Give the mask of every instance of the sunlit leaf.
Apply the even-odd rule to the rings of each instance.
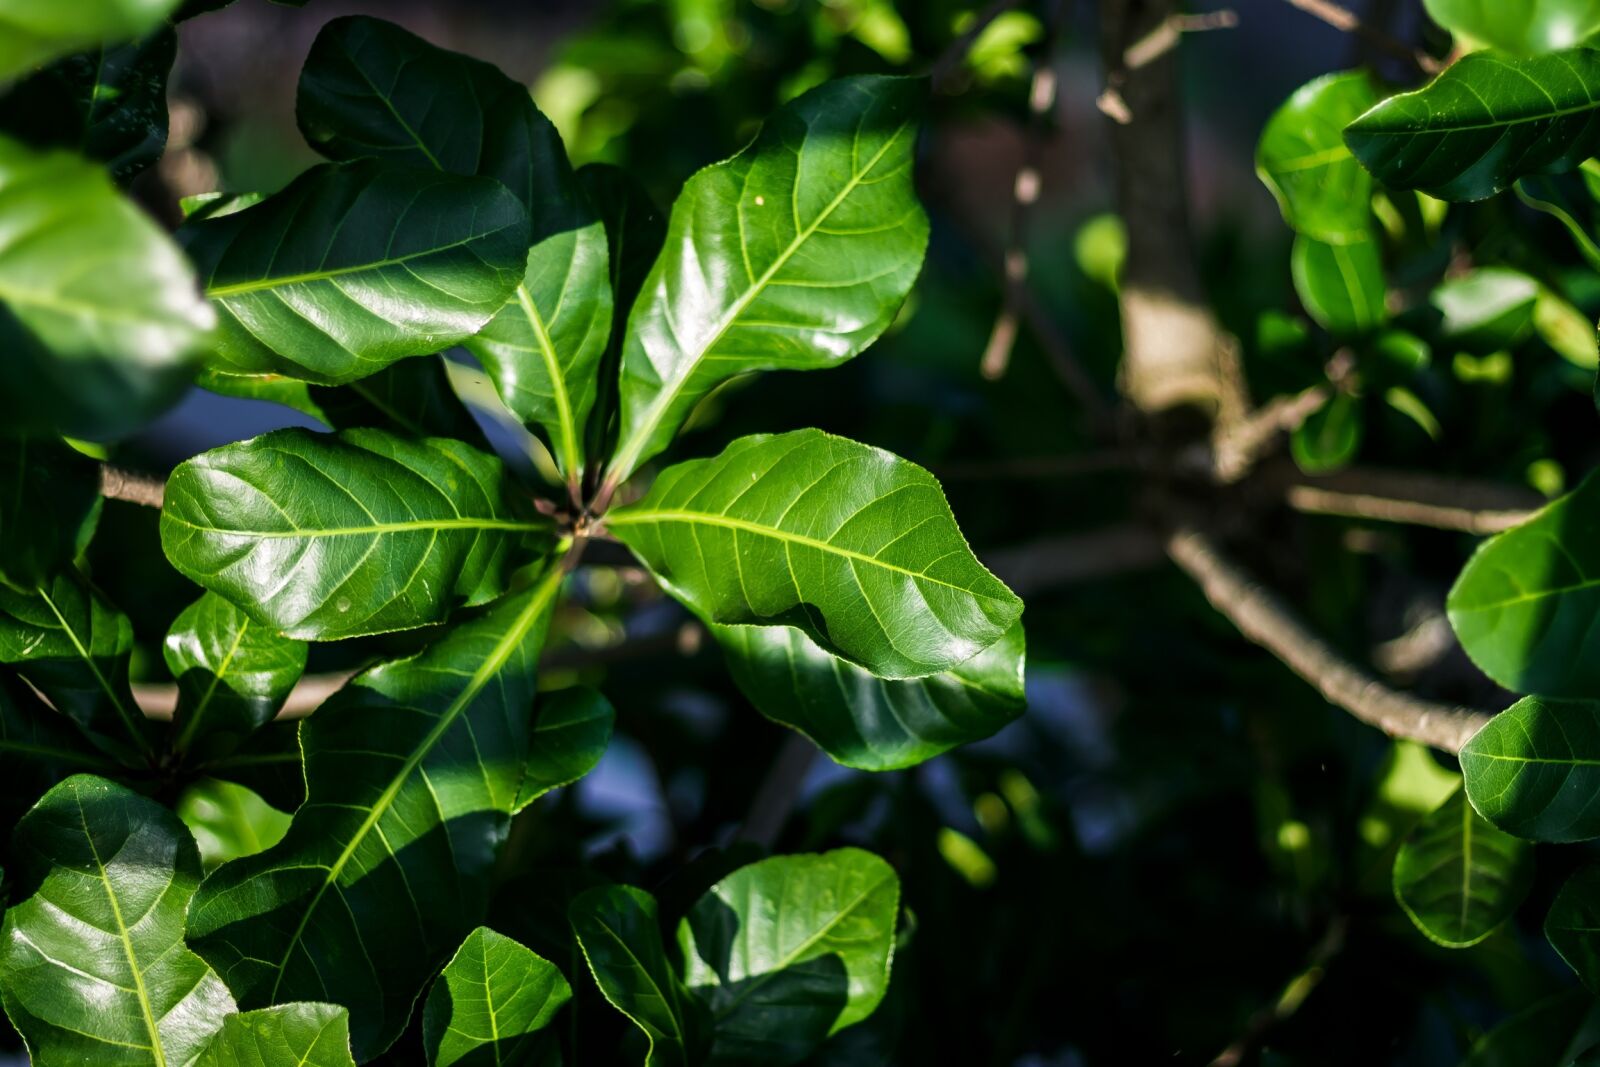
[[[1452,33],[1485,45],[1524,55],[1535,55],[1571,48],[1600,31],[1600,0],[1523,0],[1517,3],[1498,0],[1423,0],[1430,17]]]
[[[335,1004],[302,1002],[229,1015],[194,1067],[356,1067],[350,1051],[348,1012]]]
[[[1291,272],[1296,291],[1309,316],[1325,329],[1337,334],[1360,334],[1381,325],[1387,318],[1385,303],[1385,278],[1376,240],[1369,234],[1364,233],[1330,243],[1302,234],[1296,237],[1291,254]]]
[[[571,996],[571,988],[557,967],[514,940],[482,926],[470,933],[432,987],[422,1014],[423,1043],[429,1066],[493,1064],[497,1067],[532,1067],[550,1043],[540,1033]]]
[[[179,6],[180,0],[0,0],[0,79],[8,78],[60,55],[107,42],[112,43],[149,33]]]
[[[1467,795],[1478,812],[1503,831],[1532,840],[1559,842],[1584,840],[1600,836],[1600,813],[1590,801],[1600,788],[1600,702],[1525,697],[1496,717],[1466,743],[1460,754]]]
[[[187,788],[179,799],[175,810],[196,839],[203,867],[208,873],[222,863],[261,852],[280,841],[288,829],[291,816],[268,805],[259,795],[240,784],[213,779],[204,779]]]
[[[1367,73],[1358,71],[1327,75],[1302,86],[1274,113],[1264,129],[1256,151],[1257,174],[1277,198],[1285,220],[1294,230],[1324,242],[1345,241],[1365,235],[1371,228],[1371,178],[1344,143],[1343,129],[1377,102],[1378,96]]]

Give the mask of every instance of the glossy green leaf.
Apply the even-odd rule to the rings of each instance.
[[[216,317],[199,295],[193,272],[173,242],[138,208],[116,191],[102,169],[64,152],[35,152],[0,136],[0,350],[0,424],[11,430],[56,428],[81,437],[115,436],[134,428],[173,401],[186,382],[190,357],[197,353]]]
[[[1525,339],[1531,331],[1540,290],[1539,282],[1522,272],[1502,267],[1484,267],[1442,282],[1429,294],[1429,304],[1440,317],[1439,330],[1442,336],[1456,346],[1478,352],[1493,352],[1513,347]]]
[[[1533,1005],[1507,1019],[1475,1043],[1461,1067],[1573,1067],[1575,1057],[1588,1050],[1600,1039],[1600,1007],[1590,993],[1581,989],[1568,989]],[[1588,1062],[1579,1058],[1578,1065]]]
[[[290,823],[290,816],[272,807],[253,791],[237,783],[212,779],[203,779],[186,789],[177,801],[176,812],[195,837],[204,870],[208,873],[222,863],[259,853],[276,844],[282,839]]]
[[[1488,46],[1523,55],[1537,55],[1574,47],[1600,31],[1600,0],[1450,0],[1424,0],[1424,6],[1432,19],[1451,33]]]
[[[163,650],[167,667],[177,681],[179,694],[175,717],[174,750],[201,760],[233,750],[244,738],[272,719],[305,669],[307,644],[285,637],[253,621],[240,609],[214,593],[207,593],[177,616],[167,635]]]
[[[1550,906],[1544,928],[1547,939],[1590,991],[1600,995],[1600,866],[1590,865],[1580,869],[1564,883]]]
[[[76,574],[66,573],[25,593],[0,585],[0,663],[11,664],[19,674],[48,698],[54,707],[77,723],[103,750],[133,765],[141,765],[157,745],[158,725],[145,718],[134,702],[128,683],[129,660],[134,642],[130,621]]]
[[[117,182],[125,183],[162,155],[168,132],[167,81],[176,53],[176,33],[168,26],[142,39],[68,56],[55,62],[13,87],[0,101],[0,130],[34,146],[71,149],[106,165]]]
[[[1322,408],[1308,416],[1290,435],[1290,452],[1297,466],[1308,474],[1326,473],[1347,466],[1358,454],[1364,434],[1364,418],[1360,400],[1346,393],[1338,392]]]
[[[1291,272],[1296,292],[1310,317],[1325,329],[1337,334],[1361,334],[1382,325],[1387,318],[1385,303],[1385,278],[1376,240],[1369,233],[1353,236],[1336,245],[1301,234],[1296,237],[1291,254]]]
[[[206,879],[189,909],[188,939],[192,948],[216,967],[245,1008],[332,995],[349,1008],[355,1056],[365,1062],[390,1045],[403,1029],[422,987],[484,914],[496,846],[506,832],[526,761],[538,655],[561,573],[552,569],[535,587],[502,600],[477,619],[457,624],[419,655],[365,670],[301,725],[308,795],[282,842],[262,853],[224,865]]]
[[[69,719],[43,703],[28,686],[0,672],[0,826],[10,826],[53,785],[71,773],[84,772],[115,775],[121,769],[88,740]]]
[[[1600,792],[1600,702],[1551,699],[1530,696],[1522,699],[1497,716],[1466,743],[1460,754],[1467,795],[1478,812],[1492,824],[1518,837],[1549,842],[1581,841],[1600,836],[1600,809],[1592,802]]]
[[[329,436],[291,428],[211,451],[181,464],[169,478],[161,521],[162,544],[170,561],[187,577],[241,606],[254,619],[288,635],[309,640],[327,640],[415,627],[441,621],[456,603],[482,603],[499,591],[512,545],[547,530],[549,525],[524,515],[498,459],[451,439],[408,440],[380,430],[360,429]]]
[[[318,35],[300,79],[297,112],[308,141],[331,158],[345,160],[373,156],[461,175],[485,175],[504,183],[527,206],[533,225],[524,278],[511,299],[468,346],[485,367],[510,410],[529,425],[543,426],[559,466],[574,479],[582,466],[585,423],[596,395],[598,361],[605,347],[611,315],[605,234],[576,182],[556,130],[534,106],[527,90],[485,62],[440,49],[388,22],[363,16],[330,21]]]
[[[1600,579],[1590,577],[1600,569],[1595,557],[1600,548],[1594,532],[1600,529],[1600,480],[1591,475],[1571,493],[1546,506],[1525,523],[1489,539],[1479,547],[1460,574],[1446,601],[1448,617],[1464,650],[1489,677],[1514,692],[1533,692],[1552,696],[1585,697],[1600,691]]]
[[[540,695],[537,702],[526,773],[519,792],[516,810],[521,809],[552,790],[574,782],[588,774],[598,763],[609,744],[616,714],[609,701],[597,691],[583,686]]]
[[[194,1067],[356,1067],[350,1050],[348,1012],[337,1004],[300,1002],[228,1016]]]
[[[711,621],[726,624],[781,624],[799,627],[822,647],[887,678],[911,678],[949,670],[996,642],[1021,616],[1022,602],[978,562],[964,541],[936,480],[922,468],[877,449],[813,430],[739,438],[717,457],[680,463],[662,472],[644,499],[608,514],[606,523],[674,593]]]
[[[522,205],[498,182],[364,162],[313,167],[279,193],[239,212],[189,222],[178,232],[221,316],[213,356],[219,369],[234,374],[277,373],[331,386],[357,380],[405,357],[435,353],[478,332],[511,296],[524,267],[528,221]]]
[[[1582,48],[1526,59],[1491,53],[1473,53],[1455,62],[1423,89],[1386,99],[1346,128],[1346,142],[1359,160],[1383,183],[1394,188],[1416,188],[1443,200],[1470,201],[1492,196],[1526,175],[1570,171],[1594,153],[1600,125],[1600,53]]]
[[[332,421],[313,398],[310,385],[304,381],[276,374],[244,375],[228,374],[209,366],[201,368],[194,383],[201,388],[219,395],[275,403],[300,412],[326,425],[331,425]],[[392,366],[372,377],[376,378],[386,373],[420,360],[406,360]]]
[[[631,315],[622,358],[620,441],[611,479],[619,480],[666,447],[700,399],[723,381],[753,370],[829,368],[857,355],[889,326],[919,273],[929,229],[912,184],[913,149],[925,83],[914,79],[861,76],[831,81],[792,101],[772,116],[754,142],[731,160],[703,169],[688,181],[672,209],[666,243]]]
[[[64,443],[46,438],[0,437],[0,582],[27,589],[64,570],[87,545],[100,515],[101,501],[98,466]]]
[[[602,886],[579,893],[570,903],[569,916],[577,941],[604,997],[644,1032],[650,1046],[644,1067],[692,1067],[702,1062],[705,1040],[703,1011],[669,962],[659,923],[657,902],[648,892],[629,886]]]
[[[1020,621],[995,643],[966,662],[942,673],[904,681],[888,681],[825,651],[797,628],[781,626],[711,626],[725,652],[734,681],[762,715],[802,732],[840,764],[864,770],[894,770],[915,765],[962,744],[990,736],[1022,714],[1025,707],[1024,684],[1025,636]]]
[[[718,1062],[775,1065],[798,1063],[828,1036],[863,1020],[875,1010],[887,989],[898,912],[899,882],[892,868],[879,857],[852,847],[821,854],[778,856],[741,868],[715,885],[694,906],[678,928],[687,986],[710,1007],[713,1025],[712,1059]]]
[[[0,79],[6,79],[58,56],[90,46],[141,36],[155,29],[179,4],[179,0],[0,0]]]
[[[169,1067],[192,1062],[235,1005],[221,981],[183,942],[185,908],[201,875],[193,841],[178,818],[157,803],[101,778],[79,774],[54,787],[18,824],[11,840],[21,888],[0,929],[0,1002],[26,1042],[35,1067],[90,1063],[100,1067]]]
[[[1324,242],[1348,241],[1365,235],[1371,230],[1371,177],[1350,152],[1343,139],[1343,128],[1379,101],[1369,75],[1358,71],[1326,75],[1302,86],[1269,119],[1256,150],[1257,173],[1277,199],[1285,221],[1298,232]]]
[[[469,934],[431,989],[422,1016],[423,1044],[430,1067],[489,1065],[497,1067],[533,1067],[548,1043],[540,1033],[571,996],[571,987],[556,966],[514,940],[481,926]]]
[[[1485,939],[1514,913],[1532,886],[1534,852],[1529,844],[1496,828],[1474,810],[1463,790],[1457,790],[1448,800],[1418,823],[1404,839],[1396,856],[1393,871],[1393,885],[1396,898],[1418,928],[1432,940],[1448,948],[1468,947]]]
[[[452,390],[444,359],[435,357],[402,360],[369,377],[336,388],[311,386],[306,394],[321,419],[335,429],[368,427],[388,429],[417,437],[453,437],[475,443],[483,442],[482,433],[470,412]]]

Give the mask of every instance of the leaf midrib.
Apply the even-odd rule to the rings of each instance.
[[[125,705],[101,670],[98,664],[79,639],[75,630],[67,621],[46,589],[42,585],[36,591],[55,617],[79,656],[90,670],[98,686],[107,697],[138,748],[148,753],[149,749],[144,736]],[[85,596],[90,602],[88,608],[92,617],[93,611],[92,594],[85,590]]]
[[[196,524],[167,511],[163,516],[167,520],[200,532],[228,536],[241,536],[256,539],[312,539],[323,537],[368,535],[443,529],[484,529],[535,532],[547,529],[549,524],[523,521],[462,518],[419,520],[385,523],[377,523],[352,527],[302,528],[266,531],[226,528]]]
[[[442,253],[478,242],[510,227],[502,226],[494,229],[473,234],[460,240],[406,254],[343,267],[321,269],[289,275],[267,277],[219,286],[207,285],[205,292],[208,297],[220,298],[300,284],[323,281],[346,275],[380,270],[394,266],[404,266],[414,260]]]

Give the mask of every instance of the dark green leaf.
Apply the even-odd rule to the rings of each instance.
[[[186,224],[179,233],[221,315],[215,354],[217,369],[234,374],[278,373],[332,386],[360,379],[404,357],[435,353],[474,334],[504,305],[520,278],[526,257],[527,217],[520,203],[498,182],[366,162],[313,167],[279,193],[241,211]]]
[[[68,718],[41,702],[28,686],[0,672],[0,826],[10,826],[54,784],[74,771],[116,775],[120,768],[90,743]]]
[[[1590,577],[1598,569],[1590,562],[1600,545],[1600,478],[1589,476],[1576,490],[1547,506],[1523,524],[1489,539],[1478,548],[1455,582],[1447,600],[1448,617],[1464,650],[1489,677],[1514,692],[1535,692],[1552,696],[1586,697],[1600,690],[1600,583]]]
[[[1500,830],[1476,813],[1463,790],[1459,790],[1413,828],[1399,847],[1393,870],[1393,885],[1396,898],[1421,932],[1444,947],[1467,947],[1485,939],[1515,911],[1531,888],[1533,873],[1533,850],[1527,843]]]
[[[180,821],[162,806],[103,779],[79,774],[55,786],[18,824],[13,835],[13,854],[19,864],[23,898],[8,909],[0,936],[0,999],[38,1067],[77,1064],[171,1067],[192,1062],[235,1005],[220,979],[183,944],[185,908],[201,875],[195,845]]]
[[[0,582],[29,589],[67,567],[86,546],[100,514],[99,472],[96,463],[59,441],[37,438],[0,438]]]
[[[387,663],[362,673],[302,724],[301,735],[308,795],[283,841],[265,852],[224,865],[206,879],[189,910],[189,945],[218,969],[244,1008],[333,995],[349,1008],[356,1057],[365,1062],[389,1046],[404,1028],[415,998],[446,956],[483,917],[496,846],[506,832],[526,761],[538,655],[561,573],[553,568],[535,587],[507,598],[476,619],[459,624],[414,658]]]
[[[197,765],[195,772],[247,787],[279,811],[292,812],[300,806],[306,796],[299,738],[299,720],[279,720],[270,723],[250,736],[233,752]]]
[[[1291,258],[1291,272],[1297,294],[1310,317],[1324,328],[1336,334],[1360,334],[1383,324],[1387,317],[1383,268],[1376,241],[1369,233],[1344,238],[1341,243],[1330,243],[1301,234],[1295,238]]]
[[[678,929],[688,987],[710,1006],[714,1032],[712,1059],[718,1062],[772,1065],[794,1064],[815,1049],[826,1037],[869,1016],[882,999],[888,984],[898,908],[899,882],[892,868],[876,855],[848,847],[827,853],[775,857],[746,866],[716,884],[691,910]]]
[[[36,153],[0,136],[0,350],[0,424],[11,430],[57,428],[78,436],[114,436],[131,430],[172,402],[187,381],[189,356],[197,353],[216,317],[198,294],[192,270],[168,237],[143,213],[114,189],[103,170],[64,152]]]
[[[225,862],[256,854],[278,843],[286,832],[290,823],[290,816],[271,807],[258,795],[240,784],[214,779],[204,779],[185,789],[176,806],[177,813],[196,839],[203,868],[208,872]]]
[[[1462,1067],[1571,1067],[1576,1055],[1589,1049],[1600,1036],[1600,1009],[1593,995],[1582,989],[1570,989],[1537,1003],[1509,1018],[1476,1042]]]
[[[609,744],[615,718],[613,706],[597,691],[583,686],[539,696],[530,744],[527,770],[518,796],[517,811],[550,791],[578,780],[594,769]]]
[[[814,369],[834,366],[858,354],[890,325],[919,272],[927,239],[927,220],[915,196],[912,180],[913,149],[925,83],[914,79],[864,76],[840,79],[814,89],[776,111],[750,146],[728,161],[703,169],[687,182],[671,213],[665,246],[632,312],[622,358],[620,443],[611,478],[617,482],[666,447],[699,400],[719,384],[745,372],[767,369]]]
[[[360,429],[329,436],[292,428],[217,449],[181,464],[169,478],[161,523],[163,548],[180,573],[243,607],[254,619],[288,635],[309,640],[329,640],[438,623],[456,603],[481,604],[499,591],[513,544],[548,529],[548,524],[524,517],[498,459],[451,439],[408,440],[379,430]]]
[[[668,959],[659,924],[657,902],[648,892],[629,886],[604,886],[584,891],[572,899],[568,913],[581,949],[604,997],[643,1031],[650,1042],[645,1067],[692,1067],[702,1062],[704,1022],[699,1006],[674,971]]]
[[[482,442],[482,435],[474,418],[452,390],[443,358],[434,357],[403,360],[371,376],[338,388],[311,386],[308,395],[322,420],[335,429],[366,427],[385,428],[418,437],[439,436]]]
[[[988,737],[1021,715],[1026,703],[1023,684],[1025,637],[1020,621],[986,650],[947,672],[907,681],[888,681],[823,650],[799,629],[781,626],[711,626],[726,653],[730,670],[738,686],[763,715],[802,732],[838,762],[857,769],[880,771],[912,766],[962,744]]]
[[[1595,0],[1535,0],[1531,2],[1496,2],[1492,0],[1424,0],[1424,5],[1432,19],[1453,34],[1484,45],[1523,55],[1536,55],[1575,47],[1600,30],[1600,3]]]
[[[0,81],[59,56],[91,46],[138,37],[155,29],[179,4],[179,0],[0,0]]]
[[[168,132],[167,80],[176,52],[176,34],[165,26],[144,39],[64,57],[16,85],[0,101],[0,130],[34,146],[71,149],[106,165],[117,182],[125,183],[162,155]]]
[[[937,481],[926,471],[886,452],[814,430],[740,438],[715,458],[686,462],[664,470],[643,500],[610,513],[606,523],[683,600],[714,623],[795,625],[824,648],[887,678],[918,677],[951,669],[996,642],[1021,616],[1022,602],[976,560],[963,539]]]
[[[1302,86],[1274,113],[1263,132],[1256,153],[1257,174],[1276,197],[1286,222],[1299,233],[1324,242],[1348,241],[1365,235],[1371,230],[1371,177],[1344,145],[1343,129],[1379,100],[1368,74],[1357,71],[1327,75]]]
[[[68,572],[26,594],[0,585],[0,663],[7,663],[49,699],[53,706],[77,723],[103,750],[133,765],[143,765],[145,757],[156,749],[158,725],[145,718],[134,702],[127,680],[133,637],[130,621],[78,576]]]
[[[1600,702],[1547,699],[1533,696],[1523,698],[1489,722],[1461,750],[1460,757],[1468,797],[1479,813],[1500,829],[1517,836],[1540,841],[1567,842],[1600,837],[1600,814],[1591,802],[1600,790]]]
[[[454,1064],[505,1067],[530,1067],[538,1062],[546,1042],[539,1034],[571,996],[571,988],[556,966],[517,942],[482,926],[470,933],[431,989],[423,1014],[423,1042],[430,1067],[447,1067]]]
[[[231,1015],[224,1020],[221,1028],[194,1067],[356,1067],[350,1051],[348,1012],[336,1004],[302,1002]]]
[[[1429,303],[1440,316],[1439,330],[1443,337],[1457,346],[1479,352],[1491,352],[1512,348],[1526,338],[1531,331],[1540,290],[1539,282],[1522,272],[1502,267],[1484,267],[1440,283],[1430,294]]]
[[[1291,434],[1291,454],[1300,470],[1312,474],[1333,471],[1348,465],[1358,453],[1364,433],[1363,411],[1358,399],[1340,390],[1325,405],[1311,414]]]
[[[236,375],[222,372],[213,367],[203,367],[197,375],[195,384],[204,389],[220,395],[276,403],[300,412],[330,427],[333,422],[313,398],[312,387],[302,380],[274,374],[250,375]],[[393,365],[380,375],[418,361],[407,360]]]
[[[1562,885],[1551,905],[1544,927],[1546,936],[1552,946],[1591,992],[1600,993],[1600,866],[1590,865],[1579,870]]]
[[[1381,182],[1395,188],[1416,188],[1447,201],[1478,200],[1500,192],[1522,176],[1569,171],[1594,154],[1600,120],[1600,53],[1581,48],[1526,60],[1487,52],[1470,54],[1455,62],[1423,89],[1386,99],[1346,128],[1346,140],[1354,154]]]
[[[525,274],[512,299],[468,346],[484,365],[510,410],[526,423],[544,427],[561,470],[575,479],[582,465],[585,422],[595,399],[598,362],[605,347],[611,314],[604,231],[578,187],[555,128],[535,108],[527,90],[487,63],[438,48],[390,23],[364,17],[334,19],[319,34],[301,76],[297,111],[308,141],[331,158],[344,160],[373,156],[456,174],[491,176],[506,185],[526,206],[534,223]]]
[[[179,694],[175,717],[174,750],[197,759],[213,758],[234,750],[243,739],[272,719],[305,669],[307,646],[251,621],[244,612],[215,593],[207,593],[178,616],[165,638],[164,655],[168,669],[177,681]]]
[[[1515,185],[1517,195],[1525,204],[1553,217],[1567,230],[1579,253],[1590,266],[1600,272],[1600,246],[1594,236],[1600,233],[1600,209],[1591,191],[1584,188],[1585,183],[1574,177],[1564,178],[1543,176],[1522,179]],[[1592,159],[1580,166],[1586,179],[1596,164]]]

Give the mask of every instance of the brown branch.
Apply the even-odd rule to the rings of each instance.
[[[1354,34],[1373,47],[1409,64],[1419,73],[1432,76],[1444,69],[1442,64],[1424,51],[1409,46],[1365,23],[1351,11],[1332,0],[1287,0],[1291,5],[1341,31]]]
[[[1353,468],[1327,475],[1291,477],[1283,492],[1290,507],[1302,512],[1432,527],[1481,535],[1493,534],[1527,521],[1545,501],[1538,493],[1516,487],[1420,473]]]
[[[1193,14],[1175,13],[1164,20],[1153,30],[1124,50],[1124,64],[1129,70],[1137,69],[1153,62],[1177,47],[1184,33],[1235,28],[1239,22],[1237,13],[1230,9],[1220,9],[1216,11]]]
[[[1091,531],[1047,538],[1016,547],[983,552],[982,558],[991,571],[1022,597],[1059,586],[1106,578],[1156,566],[1164,556],[1162,538],[1142,523],[1126,522]]]
[[[165,486],[164,479],[131,471],[103,462],[100,467],[100,492],[103,497],[160,509],[163,505]]]
[[[1288,604],[1223,553],[1203,532],[1181,525],[1166,539],[1167,554],[1198,583],[1211,604],[1237,627],[1245,637],[1269,651],[1319,691],[1330,702],[1390,735],[1413,740],[1454,753],[1491,718],[1490,713],[1470,708],[1438,704],[1394,691],[1342,657],[1298,618]]]
[[[1296,394],[1276,397],[1234,424],[1219,424],[1212,446],[1212,465],[1214,476],[1222,484],[1230,484],[1244,477],[1278,439],[1281,434],[1295,430],[1331,400],[1332,390],[1328,385],[1316,385]]]

